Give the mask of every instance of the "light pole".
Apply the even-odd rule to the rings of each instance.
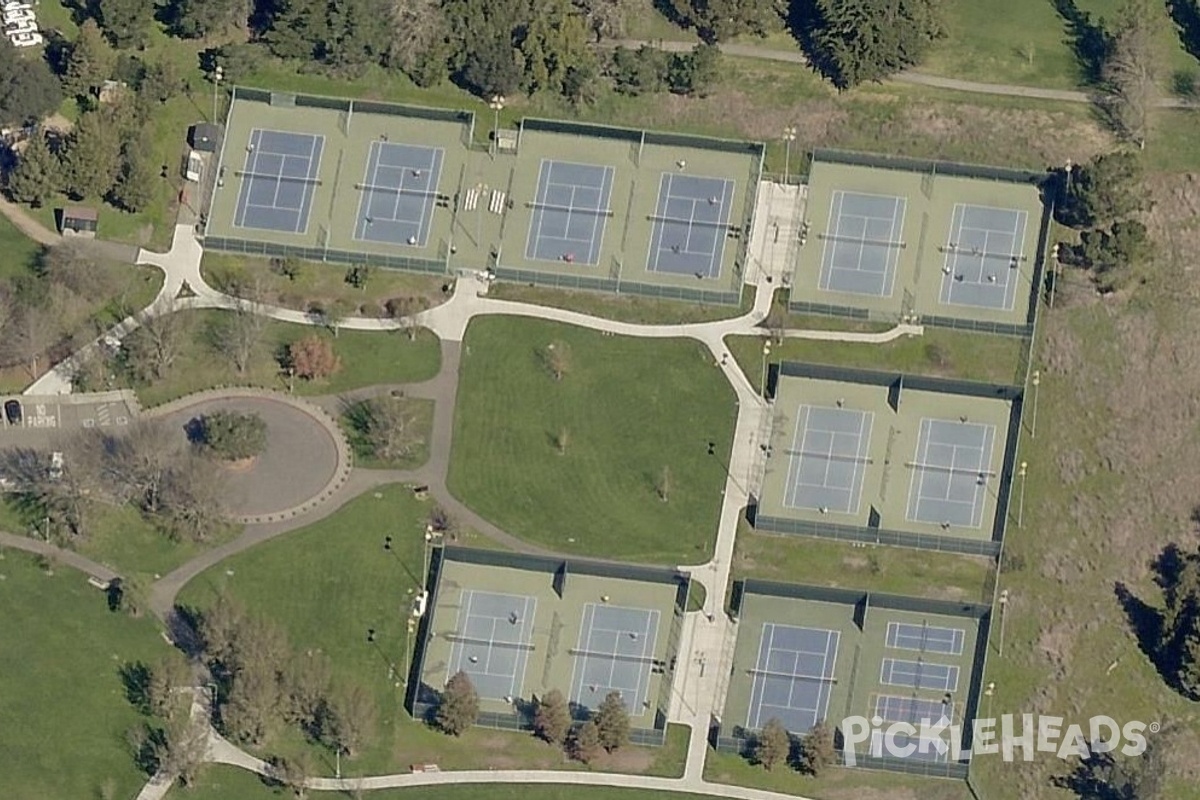
[[[1028,463],[1024,461],[1019,463],[1018,476],[1021,480],[1021,483],[1018,506],[1018,527],[1023,527],[1023,513],[1025,498],[1025,489]]]
[[[218,88],[224,76],[222,67],[218,65],[214,69],[212,76],[213,86],[213,109],[212,120],[215,124],[217,120],[218,104]]]
[[[217,698],[217,686],[215,682],[210,682],[206,684],[209,695],[209,724],[212,725],[216,710]]]
[[[405,653],[404,672],[402,678],[402,682],[406,685],[411,666],[412,637],[416,624],[416,619],[410,616],[406,621],[406,640]]]
[[[767,363],[768,357],[771,351],[770,342],[764,342],[762,354],[762,393],[765,398],[767,392]]]
[[[986,687],[984,693],[988,700],[988,711],[987,716],[990,720],[992,717],[992,703],[996,685],[995,682],[989,682]]]
[[[784,130],[782,138],[785,144],[785,160],[784,181],[785,185],[789,183],[790,164],[790,149],[792,144],[796,139],[796,127],[793,125],[789,125]]]
[[[498,138],[499,116],[500,112],[505,106],[505,96],[497,94],[492,96],[489,102],[489,107],[494,111],[494,121],[492,141],[492,155],[494,159],[498,151]]]
[[[428,576],[431,546],[434,536],[434,531],[432,525],[427,524],[424,532],[423,565],[422,581],[426,581]]]
[[[998,653],[999,657],[1003,657],[1005,628],[1006,612],[1007,605],[1009,601],[1009,592],[1006,588],[1000,594],[998,599],[1000,611],[1000,631]]]
[[[1039,388],[1040,384],[1040,370],[1033,370],[1031,377],[1031,381],[1033,389],[1033,404],[1031,416],[1031,427],[1030,425],[1031,438],[1036,438],[1037,417]]]

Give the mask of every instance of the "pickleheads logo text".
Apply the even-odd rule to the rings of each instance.
[[[1122,725],[1112,718],[1104,715],[1093,716],[1083,725],[1075,723],[1066,726],[1063,717],[1028,714],[1017,715],[1007,714],[997,719],[975,718],[971,727],[971,748],[964,748],[964,727],[945,718],[921,720],[917,723],[884,721],[881,717],[854,716],[843,719],[840,728],[843,735],[845,764],[853,767],[860,752],[876,757],[917,758],[959,761],[981,755],[999,755],[1006,761],[1022,760],[1032,761],[1036,752],[1054,753],[1063,760],[1072,757],[1088,758],[1091,754],[1118,751],[1128,757],[1140,756],[1147,748],[1146,732],[1157,733],[1160,724],[1129,721]]]

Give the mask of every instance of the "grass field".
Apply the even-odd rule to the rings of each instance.
[[[126,698],[118,669],[128,661],[154,661],[166,648],[151,621],[108,611],[104,595],[86,583],[84,575],[64,568],[47,575],[28,555],[0,550],[0,601],[6,612],[0,616],[0,637],[10,645],[0,648],[0,667],[5,677],[0,684],[0,752],[4,752],[4,768],[0,770],[0,796],[14,800],[41,800],[47,798],[134,797],[145,780],[134,765],[124,734],[141,719]]]
[[[402,673],[406,643],[404,617],[395,610],[408,604],[423,568],[425,520],[430,506],[414,497],[409,487],[393,485],[355,499],[329,518],[221,563],[186,587],[179,602],[203,608],[225,591],[254,612],[277,621],[285,630],[294,649],[316,649],[329,654],[335,683],[361,685],[376,696],[379,722],[374,743],[352,762],[343,761],[343,774],[352,775],[404,772],[414,763],[437,763],[446,769],[523,767],[544,769],[580,767],[564,761],[561,752],[527,734],[475,729],[459,739],[442,735],[410,719],[402,707],[402,690],[388,678],[389,664]],[[670,746],[660,749],[631,748],[626,758],[613,766],[654,774],[675,774],[681,770],[686,748],[686,731],[673,731]],[[290,754],[309,750],[321,774],[332,774],[332,754],[306,744],[296,733],[279,734],[268,746],[268,752]],[[377,630],[377,645],[367,644],[367,629]],[[384,536],[393,536],[392,551],[383,549]],[[473,544],[460,536],[458,544]]]
[[[566,786],[511,784],[479,784],[475,785],[447,785],[371,791],[363,795],[371,800],[559,800],[568,795],[576,800],[662,800],[664,794],[652,791],[581,785]],[[203,771],[197,786],[191,789],[175,788],[167,796],[168,800],[267,800],[271,798],[291,797],[290,791],[270,788],[264,785],[258,776],[236,768],[224,766],[210,766]],[[676,800],[700,800],[704,796],[679,793],[672,793],[664,796]]]
[[[883,344],[860,343],[797,339],[788,339],[782,344],[771,344],[769,362],[795,361],[943,376],[1018,385],[1023,381],[1023,351],[1028,345],[1021,339],[945,329],[926,328],[922,336],[903,337]],[[725,342],[753,386],[762,389],[763,338],[731,335]]]
[[[347,269],[339,265],[300,261],[300,274],[293,280],[271,269],[270,259],[206,251],[201,264],[201,271],[207,282],[215,288],[236,295],[236,286],[255,287],[264,302],[288,308],[307,310],[314,301],[324,304],[334,301],[347,303],[364,316],[386,316],[384,304],[392,298],[422,298],[427,306],[437,305],[449,297],[440,290],[449,281],[446,277],[414,274],[379,268],[372,269],[363,288],[356,288],[346,281]]]
[[[603,318],[636,324],[680,324],[728,319],[740,316],[752,309],[754,300],[754,288],[745,286],[740,307],[705,305],[635,296],[581,291],[574,291],[500,282],[489,288],[488,296],[492,298],[555,307]]]
[[[369,385],[388,383],[419,382],[433,377],[440,367],[440,350],[437,338],[428,330],[421,330],[415,340],[410,341],[403,332],[382,332],[342,331],[336,336],[323,328],[290,323],[269,322],[245,374],[238,375],[227,359],[217,356],[211,344],[212,330],[228,312],[206,310],[178,312],[187,316],[190,333],[174,365],[165,379],[154,382],[134,382],[133,387],[146,408],[201,390],[219,386],[257,386],[284,391],[288,391],[288,381],[279,366],[277,357],[280,349],[295,340],[314,334],[332,341],[342,368],[329,378],[308,382],[296,379],[295,393],[305,395],[332,394]]]
[[[489,317],[472,321],[465,338],[449,480],[450,490],[476,511],[517,537],[566,553],[670,563],[703,561],[711,550],[735,419],[734,393],[701,344],[684,340],[644,340],[605,336],[599,332],[528,319]],[[560,381],[541,362],[549,344],[568,348],[568,368]],[[670,471],[668,501],[661,500],[656,489],[665,467]],[[715,444],[715,456],[706,455],[709,441]],[[569,441],[561,448],[558,441],[564,430]]]
[[[977,602],[991,602],[994,561],[990,559],[883,546],[858,547],[811,537],[758,533],[742,520],[739,526],[732,569],[735,578],[754,577],[784,582],[863,589],[878,592]]]

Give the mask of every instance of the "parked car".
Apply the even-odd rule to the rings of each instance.
[[[44,39],[39,33],[33,32],[25,32],[21,33],[14,33],[10,34],[10,40],[15,47],[26,47],[37,46],[43,44]]]
[[[21,402],[14,399],[10,399],[4,403],[4,414],[9,425],[19,425],[22,423],[23,413]]]
[[[36,22],[28,20],[16,23],[6,23],[5,28],[5,34],[11,37],[16,34],[29,33],[35,33],[39,30]]]

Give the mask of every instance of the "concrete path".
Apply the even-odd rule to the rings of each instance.
[[[1095,93],[1076,90],[1060,90],[1018,85],[985,83],[938,76],[914,70],[894,74],[889,78],[891,82],[910,84],[968,93],[1015,97],[1073,103],[1091,103],[1095,101]],[[723,44],[719,46],[723,53],[731,56],[788,63],[809,66],[808,58],[799,50],[780,50],[748,44]],[[612,44],[635,49],[645,45],[669,52],[690,52],[697,42],[661,40],[652,41],[628,39],[617,41]],[[1196,103],[1173,97],[1159,97],[1157,107],[1177,109],[1198,108]]]
[[[40,540],[4,532],[0,532],[0,547],[11,548],[47,557],[56,563],[68,566],[104,581],[110,581],[120,577],[115,571],[74,551],[58,547],[50,543]]]

